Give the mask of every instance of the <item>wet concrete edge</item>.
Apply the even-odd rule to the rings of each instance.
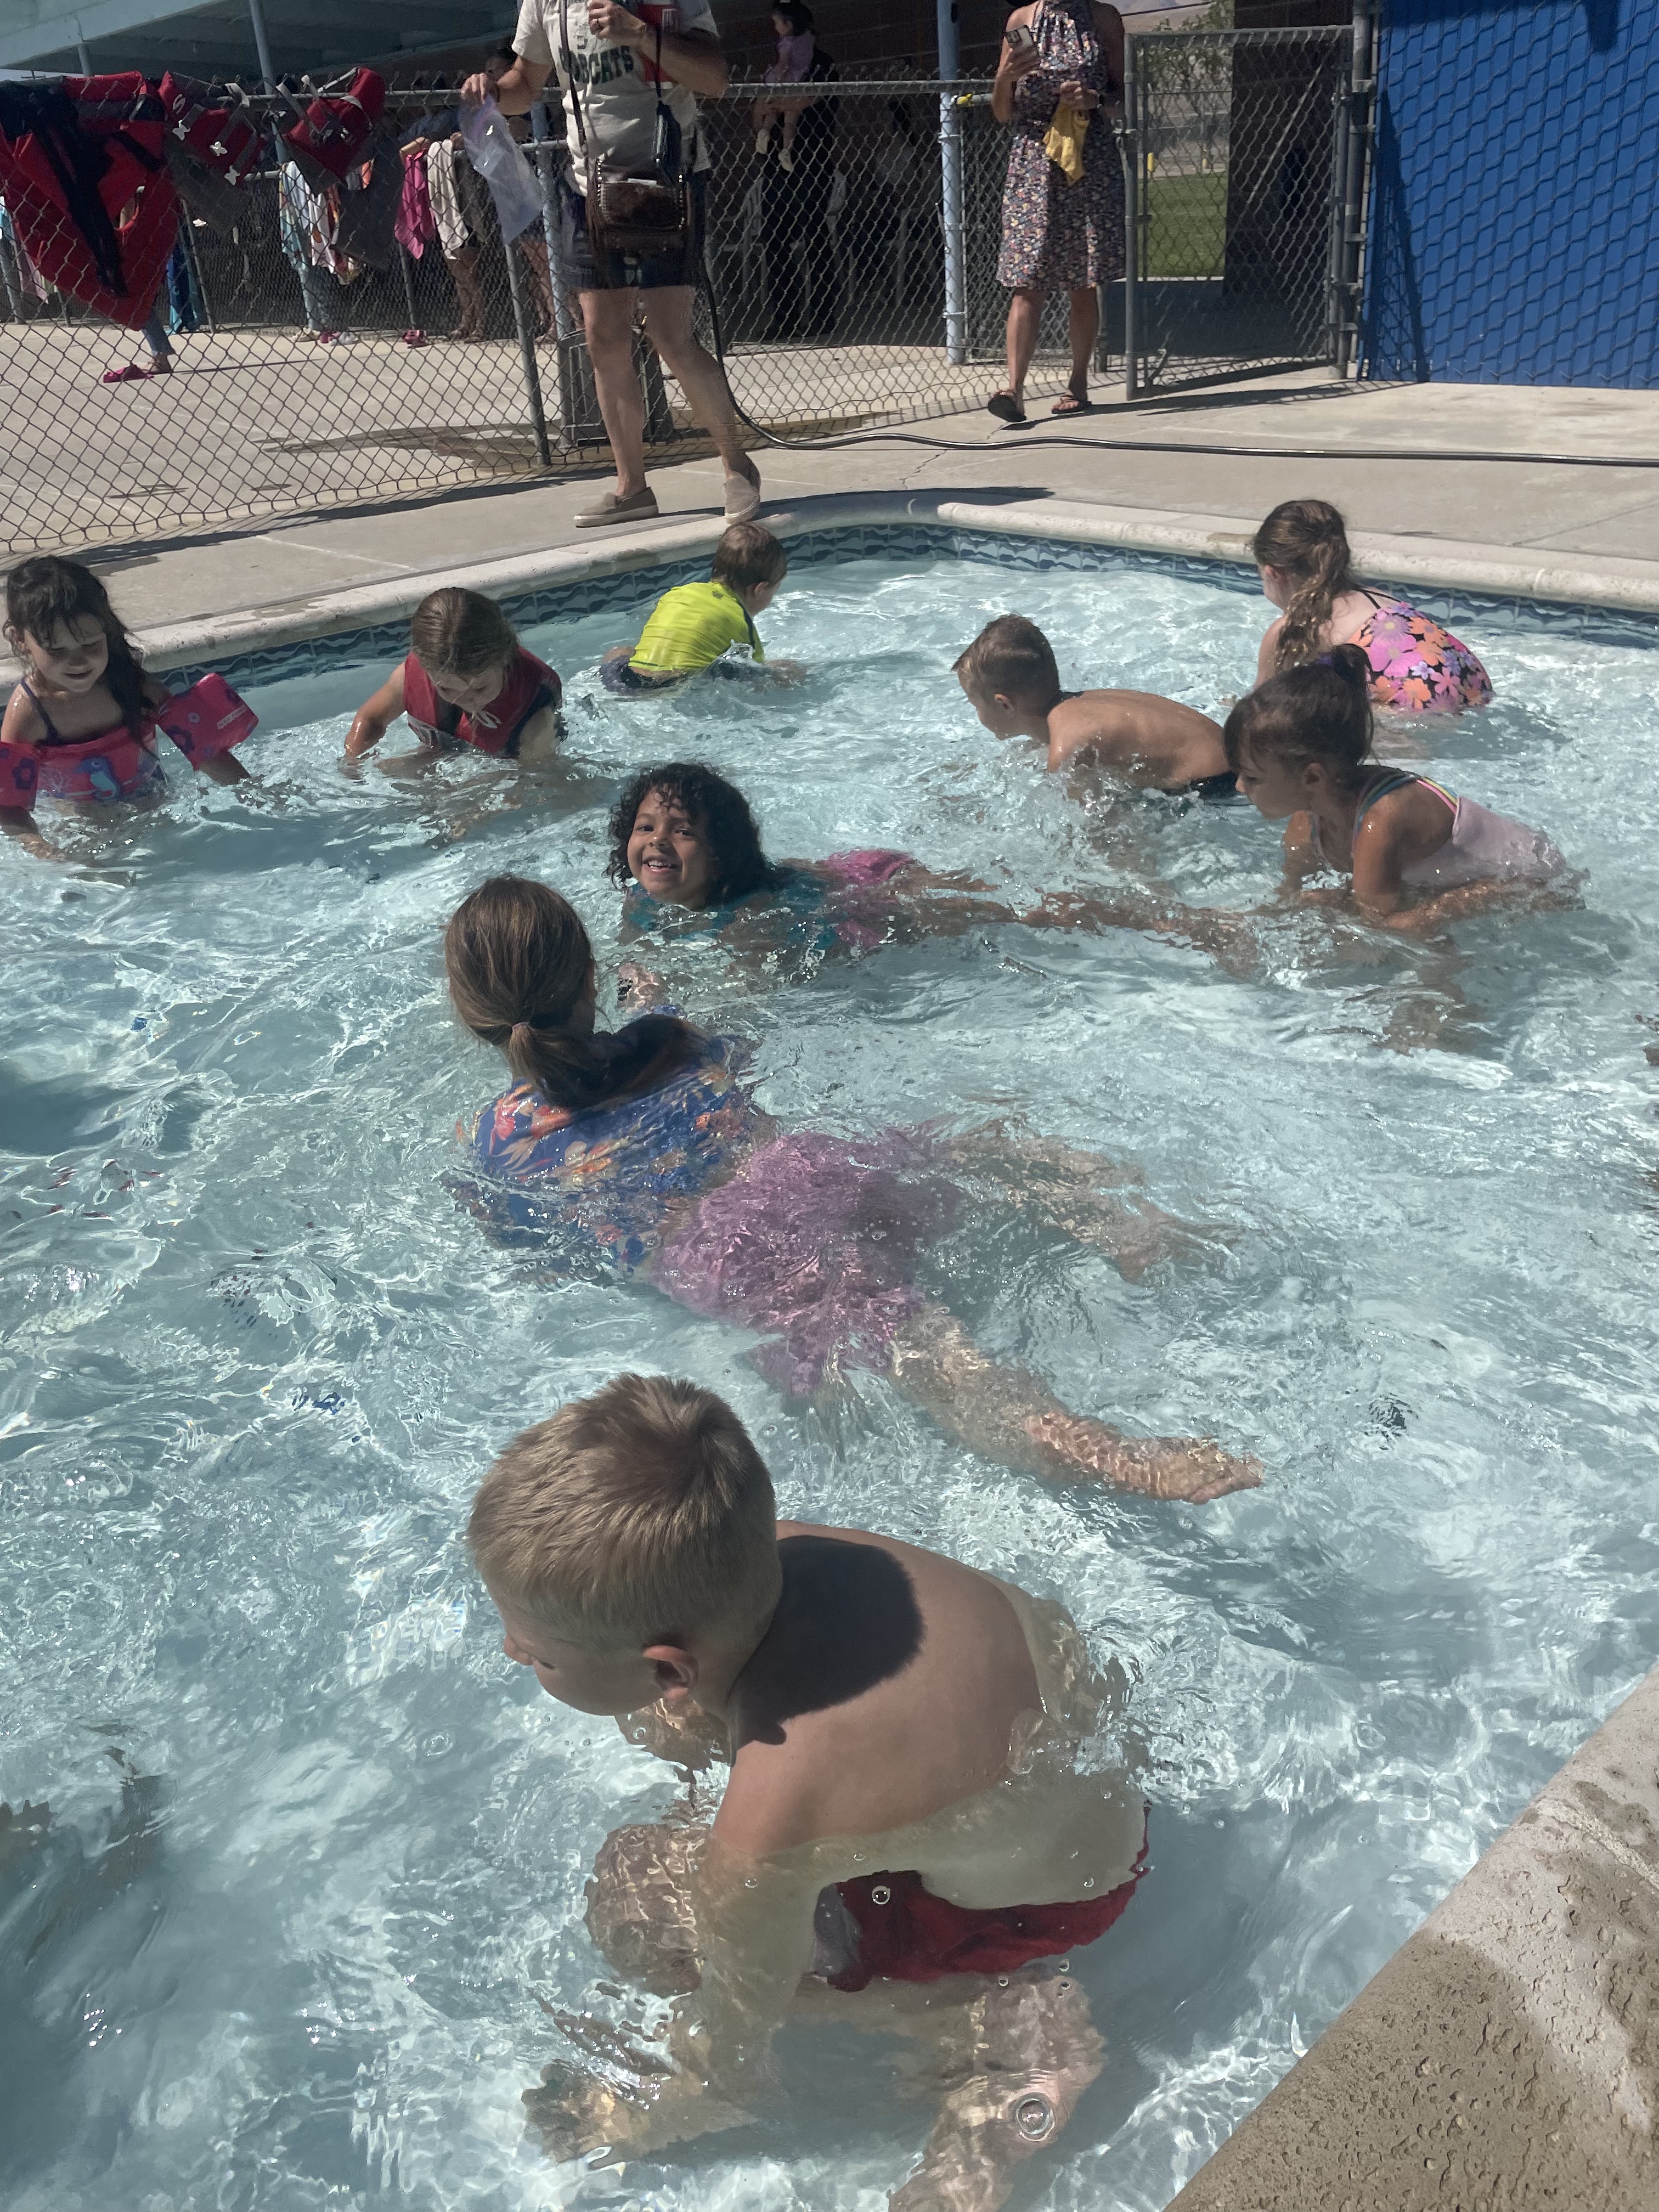
[[[1653,2212],[1659,2203],[1659,1674],[1656,1668],[1556,1776],[1175,2199],[1167,2212]]]

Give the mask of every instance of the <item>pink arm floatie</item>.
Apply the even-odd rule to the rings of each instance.
[[[195,766],[234,748],[258,726],[258,719],[248,706],[220,675],[210,672],[184,693],[170,699],[155,716],[156,726],[166,733]]]

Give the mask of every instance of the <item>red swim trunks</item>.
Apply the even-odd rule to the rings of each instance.
[[[1121,1915],[1146,1869],[1146,1840],[1127,1881],[1096,1899],[969,1911],[927,1892],[916,1872],[885,1873],[836,1885],[840,1899],[860,1931],[857,1957],[830,1978],[831,1987],[854,1992],[876,1979],[921,1983],[958,1974],[1005,1975],[1036,1959],[1060,1955],[1096,1941]]]

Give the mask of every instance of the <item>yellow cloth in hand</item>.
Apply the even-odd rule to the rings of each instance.
[[[1083,141],[1090,123],[1089,114],[1063,102],[1057,107],[1044,141],[1044,152],[1049,160],[1061,168],[1069,184],[1080,184],[1084,173]]]

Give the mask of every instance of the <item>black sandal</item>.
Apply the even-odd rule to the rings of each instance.
[[[1018,400],[1011,390],[1005,389],[994,394],[986,403],[988,411],[1002,422],[1012,424],[1023,424],[1029,420]]]

